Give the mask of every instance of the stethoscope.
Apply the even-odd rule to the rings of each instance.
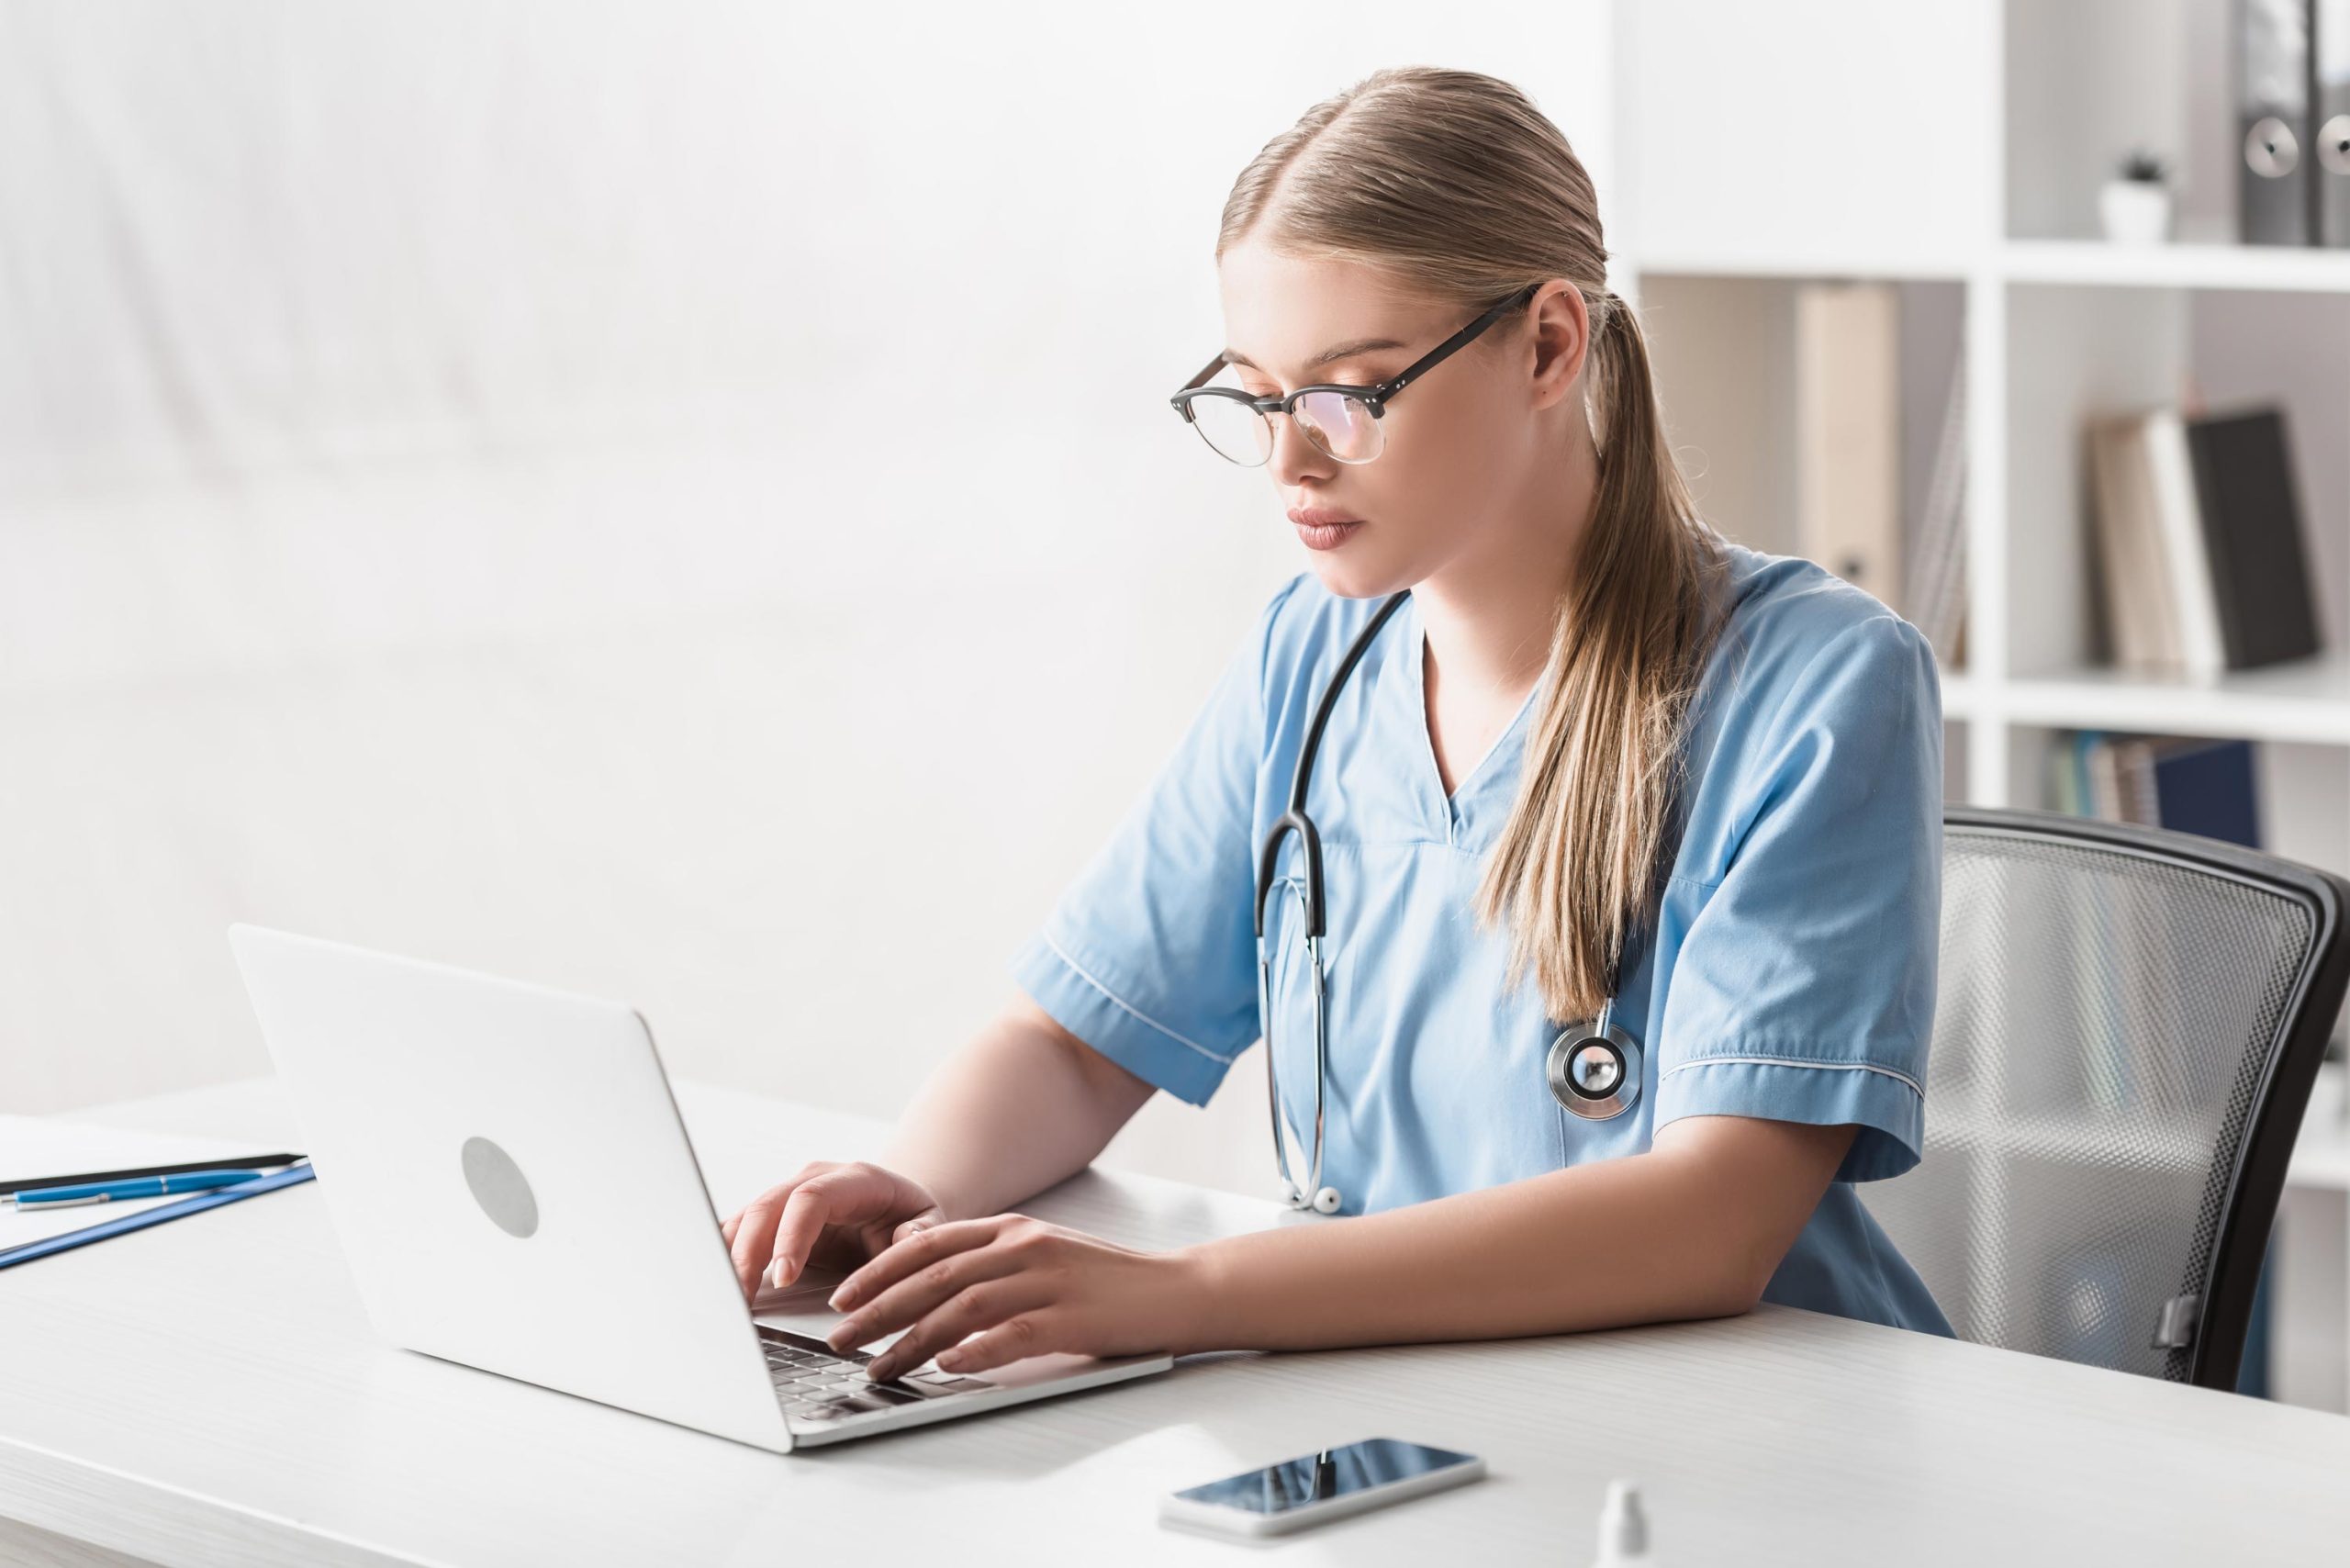
[[[1254,918],[1273,1142],[1285,1201],[1292,1208],[1335,1214],[1343,1201],[1337,1189],[1322,1184],[1327,1047],[1326,983],[1320,944],[1326,930],[1325,888],[1318,830],[1304,807],[1312,767],[1337,696],[1372,640],[1409,596],[1408,588],[1390,596],[1355,640],[1319,700],[1298,762],[1287,811],[1270,830],[1260,853]],[[1302,841],[1305,864],[1304,888],[1299,894],[1305,915],[1305,945],[1311,966],[1316,1073],[1312,1166],[1307,1184],[1301,1188],[1291,1172],[1283,1135],[1286,1123],[1278,1092],[1264,910],[1281,842],[1293,830]],[[1572,1025],[1554,1037],[1545,1057],[1545,1078],[1552,1096],[1570,1113],[1589,1120],[1609,1120],[1632,1108],[1639,1100],[1642,1073],[1641,1047],[1630,1033],[1613,1020],[1617,976],[1611,967],[1609,994],[1590,1026]]]

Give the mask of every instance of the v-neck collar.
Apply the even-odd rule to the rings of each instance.
[[[1464,803],[1486,784],[1489,772],[1516,738],[1543,686],[1539,677],[1509,722],[1473,766],[1460,778],[1449,797],[1444,789],[1429,725],[1425,678],[1427,654],[1425,628],[1419,614],[1416,594],[1407,600],[1408,634],[1405,639],[1411,730],[1417,737],[1423,793],[1431,808],[1430,825],[1442,827],[1448,842],[1456,842],[1461,825]]]

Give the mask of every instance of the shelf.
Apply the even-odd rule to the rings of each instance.
[[[1698,278],[1838,279],[1844,278],[1956,282],[1964,280],[1972,270],[1966,259],[1950,254],[1928,255],[1895,251],[1870,253],[1840,247],[1831,252],[1732,251],[1693,252],[1618,252],[1616,259],[1629,274]]]
[[[2333,649],[2313,657],[2259,669],[2230,673],[2209,681],[2100,667],[2011,677],[1998,694],[1998,705],[2009,722],[2051,727],[2195,734],[2275,741],[2350,745],[2350,658]],[[1979,711],[1991,694],[1973,693]]]
[[[2305,1131],[2297,1146],[2288,1169],[2288,1185],[2306,1191],[2350,1191],[2350,1137],[2335,1130],[2329,1137]]]
[[[2350,293],[2350,249],[2208,243],[2120,244],[2096,241],[2016,241],[2007,243],[1997,270],[2011,283]]]
[[[1920,254],[1900,251],[1761,252],[1742,250],[1621,254],[1618,262],[1632,274],[1686,277],[1964,281],[1973,277],[2024,285],[2185,288],[2350,294],[2350,248],[2175,242],[2140,245],[2089,240],[2014,240],[1971,253]]]
[[[2344,1119],[2344,1084],[2350,1070],[2338,1061],[2322,1064],[2288,1169],[2288,1183],[2294,1187],[2311,1190],[2350,1191],[2350,1120]]]

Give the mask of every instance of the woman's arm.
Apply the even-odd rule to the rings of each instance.
[[[1197,1295],[1208,1316],[1192,1350],[1231,1348],[1288,1350],[1551,1334],[1645,1322],[1734,1315],[1751,1309],[1823,1195],[1857,1129],[1735,1116],[1688,1115],[1659,1130],[1649,1151],[1342,1221],[1298,1224],[1219,1239],[1183,1249],[1205,1283]]]
[[[1104,1356],[1231,1349],[1291,1350],[1542,1335],[1645,1322],[1732,1315],[1751,1309],[1819,1202],[1857,1131],[1855,1125],[1819,1126],[1730,1115],[1686,1115],[1665,1125],[1648,1151],[1364,1216],[1288,1225],[1161,1252],[1139,1251],[1015,1213],[947,1221],[899,1241],[852,1273],[830,1300],[847,1316],[828,1336],[836,1350],[905,1330],[867,1370],[878,1380],[934,1356],[946,1371],[977,1372],[1054,1350]]]
[[[949,1220],[990,1215],[1009,1208],[1087,1167],[1154,1092],[1154,1086],[1089,1047],[1024,994],[1018,994],[970,1043],[935,1067],[901,1118],[877,1163],[919,1182],[938,1199]]]

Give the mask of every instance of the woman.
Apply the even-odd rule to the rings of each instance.
[[[1938,675],[1922,635],[1872,598],[1809,563],[1740,548],[1700,521],[1666,449],[1640,327],[1606,282],[1592,185],[1561,132],[1509,84],[1469,72],[1384,70],[1310,111],[1239,176],[1215,252],[1230,345],[1176,402],[1225,456],[1268,466],[1313,567],[1274,594],[1169,764],[1013,963],[1025,994],[924,1085],[879,1163],[814,1163],[749,1204],[724,1227],[746,1294],[817,1264],[847,1270],[836,1349],[907,1330],[869,1369],[883,1379],[923,1363],[976,1372],[1034,1353],[1307,1348],[1528,1335],[1741,1312],[1764,1299],[1949,1335],[1949,1323],[1852,1191],[1917,1163],[1938,946],[1942,758]],[[1201,1104],[1265,1028],[1288,1126],[1315,1126],[1312,970],[1302,951],[1302,837],[1284,834],[1265,907],[1262,1011],[1253,907],[1259,844],[1281,817],[1317,700],[1386,597],[1409,588],[1334,700],[1307,796],[1326,871],[1327,1081],[1321,1159],[1282,1163],[1346,1223],[1304,1223],[1155,1254],[1001,1211],[1085,1166],[1156,1088]],[[1577,1092],[1558,1077],[1553,1042],[1590,1036],[1602,1008],[1637,1048]],[[1350,402],[1324,385],[1382,388]]]

